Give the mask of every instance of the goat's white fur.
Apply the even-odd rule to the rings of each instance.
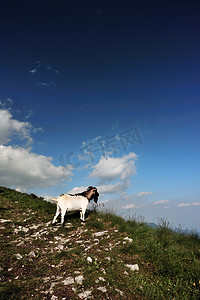
[[[87,198],[83,196],[73,196],[65,194],[57,198],[58,199],[53,198],[52,200],[57,202],[57,208],[56,213],[53,219],[52,224],[54,224],[55,223],[57,218],[61,212],[61,222],[63,225],[64,221],[64,217],[66,212],[77,211],[77,210],[80,211],[80,219],[83,221],[85,221],[85,213],[89,202]]]
[[[60,195],[57,199],[53,198],[52,200],[57,202],[57,208],[56,213],[53,219],[52,223],[53,225],[56,221],[56,220],[60,213],[61,213],[61,223],[64,224],[64,221],[65,213],[68,212],[80,210],[80,219],[85,222],[85,213],[89,202],[93,199],[95,203],[97,203],[99,194],[96,187],[90,186],[89,186],[86,191],[83,192],[78,194],[73,195],[69,194],[64,194]]]

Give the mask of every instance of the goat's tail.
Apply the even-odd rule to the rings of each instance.
[[[50,200],[55,202],[59,201],[54,197]]]

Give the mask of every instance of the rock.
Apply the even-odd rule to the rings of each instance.
[[[87,257],[87,261],[90,263],[92,263],[92,258],[91,257]]]
[[[105,281],[105,279],[101,277],[100,277],[96,280],[94,281],[97,283],[99,283],[99,281]]]
[[[61,282],[65,285],[69,285],[74,283],[74,278],[72,277],[68,277],[63,281]]]
[[[129,275],[130,274],[126,271],[125,270],[123,274],[125,275]]]
[[[95,238],[93,241],[96,243],[94,244],[99,244],[99,239]]]
[[[124,240],[129,242],[130,243],[134,242],[133,241],[132,238],[125,237]]]
[[[14,257],[15,255],[16,259],[20,260],[21,259],[24,257],[20,254],[15,254]]]
[[[9,219],[0,219],[0,223],[11,222],[11,220]]]
[[[35,255],[34,251],[32,251],[27,255],[30,256],[32,258],[36,257],[36,253]]]
[[[106,274],[106,272],[104,268],[101,268],[102,273],[105,274]]]
[[[107,291],[106,287],[98,287],[97,290],[102,291],[100,292],[106,293]]]
[[[97,232],[92,235],[98,237],[103,235],[107,233],[109,231],[104,231],[100,232]]]
[[[124,294],[124,293],[118,289],[116,287],[115,289],[122,297]]]
[[[80,275],[76,277],[75,278],[76,283],[82,285],[84,279],[83,275]]]
[[[50,288],[51,291],[57,283],[58,282],[52,282]]]
[[[63,279],[63,276],[56,276],[56,280],[60,280]]]
[[[44,277],[43,279],[44,283],[48,282],[50,279],[50,277]]]
[[[105,261],[106,260],[110,261],[112,259],[109,257],[105,257]]]
[[[106,280],[102,277],[97,278],[101,281],[105,281]]]
[[[59,245],[56,247],[54,248],[57,250],[63,250],[64,248],[64,246],[60,244],[61,245]]]
[[[126,264],[126,268],[127,267],[132,271],[139,271],[139,267],[138,264],[130,265],[132,264]]]
[[[78,297],[81,299],[86,299],[91,295],[91,291],[89,290],[87,290],[83,292],[79,294],[78,293]]]

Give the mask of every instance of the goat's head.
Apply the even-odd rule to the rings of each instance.
[[[92,186],[89,186],[87,189],[86,193],[87,193],[86,197],[87,197],[89,201],[94,200],[95,203],[97,203],[99,195],[98,191],[97,193],[97,188]]]

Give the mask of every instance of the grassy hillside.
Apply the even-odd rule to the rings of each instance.
[[[185,235],[181,233],[173,232],[165,221],[159,228],[153,229],[142,223],[134,221],[125,221],[116,215],[109,213],[88,212],[86,222],[81,224],[78,213],[68,215],[64,229],[59,225],[53,227],[51,223],[56,207],[52,204],[44,201],[34,195],[23,194],[7,188],[0,187],[0,290],[0,299],[117,299],[200,299],[200,240],[196,234]],[[130,265],[138,265],[140,270],[134,271],[130,269]]]

